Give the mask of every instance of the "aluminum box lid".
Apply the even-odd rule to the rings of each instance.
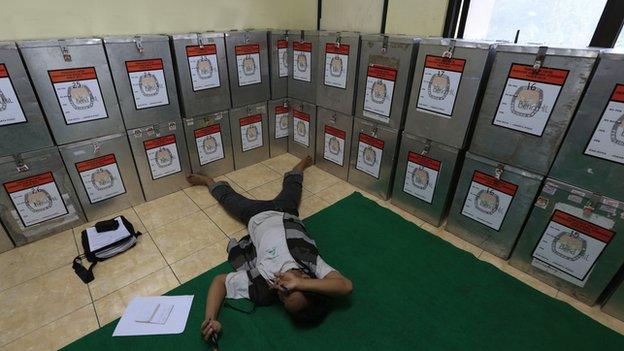
[[[319,37],[320,36],[334,36],[347,37],[351,37],[356,38],[360,36],[360,32],[346,31],[339,31],[323,30],[318,32]]]
[[[593,58],[597,57],[600,51],[596,49],[581,49],[557,47],[552,47],[544,46],[547,47],[546,55],[562,56],[575,57],[584,57]],[[497,52],[525,53],[532,54],[537,54],[541,46],[540,45],[512,44],[499,44],[496,48]]]
[[[390,35],[378,34],[367,34],[361,36],[362,41],[380,42],[384,40],[385,36],[389,42],[394,43],[401,43],[414,44],[420,41],[420,37],[416,36],[409,35],[395,34]]]
[[[138,34],[140,35],[118,36],[105,36],[103,39],[104,43],[108,44],[111,43],[133,43],[137,41],[147,42],[151,42],[168,41],[169,37],[166,35],[154,35],[150,34],[148,35],[144,35]]]
[[[58,47],[59,45],[68,46],[100,45],[102,44],[102,39],[95,37],[88,37],[84,38],[63,38],[55,39],[37,40],[21,41],[17,43],[20,48],[27,48],[50,47]]]
[[[206,38],[220,38],[224,37],[224,32],[194,32],[192,33],[184,33],[174,34],[170,36],[174,39],[172,40],[187,39],[191,39],[189,40],[198,39],[199,37]]]
[[[495,45],[491,43],[482,41],[472,41],[460,39],[445,38],[439,37],[430,37],[421,39],[420,45],[431,45],[450,46],[452,43],[454,47],[470,48],[488,50]]]

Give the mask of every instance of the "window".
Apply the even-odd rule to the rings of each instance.
[[[469,2],[469,7],[462,38],[471,39],[502,40],[514,42],[518,30],[518,43],[536,43],[551,46],[578,47],[585,47],[589,45],[608,0],[551,0],[547,1],[539,0],[473,0]]]
[[[624,49],[624,31],[621,31],[614,46],[614,48],[617,48]]]

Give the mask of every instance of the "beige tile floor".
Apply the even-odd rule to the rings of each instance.
[[[15,350],[52,350],[57,349],[119,317],[127,304],[134,296],[162,294],[212,268],[226,260],[225,248],[229,238],[239,238],[247,234],[246,228],[227,214],[204,187],[190,187],[170,195],[120,212],[144,234],[135,248],[98,265],[95,271],[96,279],[86,286],[75,276],[71,266],[72,259],[81,251],[79,232],[91,223],[58,234],[37,242],[0,254],[0,351]],[[359,190],[340,179],[315,167],[306,170],[300,214],[304,219],[356,191],[457,247],[513,276],[543,293],[566,302],[597,321],[623,334],[624,323],[604,314],[596,307],[587,307],[553,288],[510,266],[506,262],[454,236],[443,229],[434,227],[389,203]],[[217,178],[229,182],[233,188],[251,198],[270,199],[280,191],[282,174],[299,161],[296,157],[286,154]]]

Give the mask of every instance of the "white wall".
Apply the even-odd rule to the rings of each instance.
[[[377,33],[380,31],[383,6],[383,0],[323,0],[322,3],[321,29],[347,31],[358,31],[364,33]]]
[[[386,33],[399,34],[408,34],[417,35],[422,37],[435,36],[441,36],[444,25],[448,0],[389,0],[386,24]]]
[[[4,0],[0,13],[0,40],[14,40],[82,36],[114,34],[128,34],[175,33],[195,31],[255,28],[316,29],[318,4],[316,0],[33,0]]]

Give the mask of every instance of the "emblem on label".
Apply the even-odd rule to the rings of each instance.
[[[11,99],[7,98],[4,93],[0,89],[0,111],[5,111],[8,105],[8,104],[12,103]]]
[[[28,192],[24,195],[24,202],[28,209],[33,212],[41,212],[50,209],[53,205],[53,201],[52,197],[46,190],[40,189],[33,189],[32,191]]]
[[[281,120],[280,118],[279,124],[278,124],[281,130],[286,130],[288,127],[288,119],[287,115],[282,115]]]
[[[243,70],[244,74],[249,76],[252,75],[256,72],[256,65],[255,60],[250,56],[252,55],[247,55],[243,60]]]
[[[336,55],[331,59],[330,64],[330,74],[335,77],[340,77],[343,71],[343,62],[340,56]]]
[[[499,196],[490,190],[480,190],[475,198],[474,203],[476,209],[484,213],[488,214],[492,214],[496,212],[499,208],[500,200]]]
[[[282,55],[281,60],[282,58],[282,65],[285,67],[289,66],[288,65],[288,54],[286,50],[285,50]]]
[[[411,175],[411,181],[413,185],[422,190],[426,189],[429,184],[430,179],[429,176],[429,172],[425,171],[423,167],[419,166],[415,168]]]
[[[164,168],[169,166],[172,165],[173,161],[173,156],[170,150],[166,148],[162,147],[156,152],[155,156],[156,164],[159,167]]]
[[[575,261],[583,257],[586,251],[587,246],[587,242],[580,237],[579,233],[573,231],[571,232],[562,232],[557,235],[554,239],[551,245],[552,252],[560,257],[570,261]]]
[[[339,140],[334,136],[332,136],[329,141],[329,150],[331,154],[337,155],[340,153],[341,149]]]
[[[199,77],[203,79],[207,79],[212,77],[213,75],[213,67],[211,61],[206,57],[203,56],[197,61],[196,66],[196,70]]]
[[[304,122],[300,120],[299,120],[297,124],[296,130],[298,135],[303,137],[306,136],[306,127]]]
[[[256,126],[254,125],[248,128],[246,132],[246,139],[250,142],[257,140],[258,136],[258,130]]]
[[[91,91],[88,86],[84,85],[77,81],[75,81],[67,90],[67,97],[72,107],[76,110],[83,110],[92,108],[94,103],[95,99]]]
[[[611,141],[616,144],[622,146],[624,146],[624,115],[622,115],[615,123],[612,128],[611,135]]]
[[[144,72],[144,73],[139,79],[139,85],[141,93],[145,96],[153,96],[158,95],[160,89],[160,85],[156,77],[152,73],[148,72]]]
[[[541,107],[543,102],[544,96],[543,90],[538,87],[533,83],[530,83],[526,86],[522,86],[518,88],[512,97],[511,102],[511,112],[516,115],[522,117],[534,117]]]
[[[387,87],[385,83],[381,80],[377,80],[372,86],[371,89],[371,97],[372,101],[378,104],[382,104],[385,100],[387,95]]]
[[[371,146],[366,146],[363,151],[363,159],[364,163],[370,166],[371,166],[375,165],[377,156],[375,152]]]
[[[433,99],[438,100],[444,100],[448,96],[450,89],[450,77],[443,72],[438,72],[437,74],[433,75],[429,81],[427,90],[428,92],[428,96]]]
[[[202,146],[203,149],[206,153],[211,154],[217,151],[218,147],[218,145],[216,140],[211,134],[210,136],[209,136],[203,141]]]
[[[297,57],[297,66],[299,71],[306,71],[308,67],[308,64],[307,59],[304,53],[299,53],[299,54]]]
[[[92,172],[91,178],[91,182],[95,189],[100,190],[104,190],[113,187],[114,183],[114,178],[110,171],[103,169],[99,169],[93,173]]]

